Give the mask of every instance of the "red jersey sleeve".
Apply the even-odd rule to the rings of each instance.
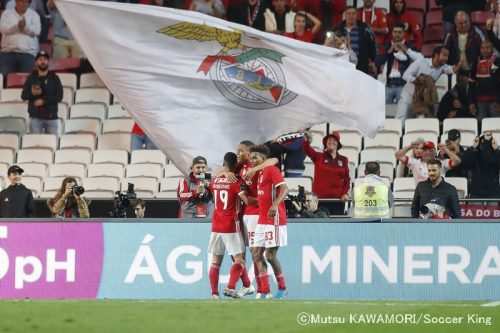
[[[271,180],[273,185],[277,187],[278,186],[284,183],[285,183],[285,181],[282,175],[280,170],[276,167],[268,167],[267,174],[268,178],[269,176]]]
[[[181,203],[189,201],[194,197],[196,196],[196,190],[191,190],[189,189],[188,182],[184,178],[179,181],[177,197],[180,202]]]
[[[310,142],[308,140],[307,143],[304,139],[303,144],[303,149],[307,156],[314,162],[319,158],[320,153],[318,153],[315,149],[310,146]]]

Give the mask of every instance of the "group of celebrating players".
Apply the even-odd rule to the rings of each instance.
[[[257,288],[256,298],[275,298],[280,299],[287,295],[286,285],[280,263],[276,256],[279,248],[287,245],[286,214],[284,202],[288,189],[280,170],[274,164],[278,161],[274,158],[268,159],[269,149],[263,145],[254,145],[249,141],[243,141],[238,145],[237,154],[230,152],[225,154],[223,164],[224,170],[212,179],[209,189],[213,196],[214,206],[211,234],[208,251],[213,257],[209,275],[212,298],[219,299],[219,272],[225,251],[232,257],[233,263],[231,267],[228,285],[224,290],[224,295],[233,298],[241,298],[255,292],[248,275],[245,262],[246,246],[250,246]],[[270,285],[266,259],[272,267],[278,286],[278,290],[273,297],[270,292]],[[236,283],[241,279],[244,287],[236,293]]]

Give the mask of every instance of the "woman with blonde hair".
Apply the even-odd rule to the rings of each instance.
[[[71,177],[66,177],[63,181],[60,189],[54,198],[48,200],[47,204],[54,218],[89,218],[90,216],[88,206],[91,202],[82,196],[83,192],[80,190],[84,189],[78,186],[75,178]]]

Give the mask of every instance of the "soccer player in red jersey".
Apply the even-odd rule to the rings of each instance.
[[[277,257],[278,247],[287,246],[286,218],[286,212],[284,200],[288,192],[288,188],[278,168],[274,166],[268,166],[258,173],[258,179],[257,183],[259,208],[259,217],[254,236],[254,251],[252,251],[253,262],[258,265],[261,288],[261,298],[269,298],[270,289],[269,278],[265,261],[264,254],[272,267],[278,284],[278,290],[274,297],[279,299],[284,297],[287,293],[286,286],[280,263]],[[257,166],[263,163],[268,156],[270,150],[264,145],[251,146],[250,153],[251,151],[250,160],[253,166]]]
[[[236,182],[233,182],[223,175],[213,178],[210,184],[209,191],[213,194],[214,202],[214,212],[212,220],[212,230],[208,250],[213,255],[209,276],[212,293],[212,298],[218,298],[219,294],[218,290],[219,272],[225,250],[234,260],[230,272],[230,277],[228,285],[224,291],[224,295],[235,298],[239,298],[239,296],[235,291],[235,287],[245,267],[245,262],[243,255],[245,248],[239,228],[239,218],[240,202],[242,201],[246,204],[255,203],[256,198],[249,198],[246,194],[244,182],[240,179]],[[230,172],[235,172],[237,164],[237,155],[231,152],[227,152],[224,157],[224,168]],[[249,279],[247,287],[251,286]]]

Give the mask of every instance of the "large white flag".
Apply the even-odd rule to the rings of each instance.
[[[346,59],[346,54],[331,48],[301,42],[288,38],[263,32],[198,13],[151,6],[96,1],[58,0],[57,5],[67,24],[98,74],[110,90],[146,133],[175,164],[182,171],[187,173],[193,156],[204,155],[211,166],[220,165],[224,152],[233,151],[240,141],[249,140],[260,143],[284,133],[295,131],[317,123],[330,122],[356,129],[371,136],[384,124],[384,87],[374,79],[356,70]]]

